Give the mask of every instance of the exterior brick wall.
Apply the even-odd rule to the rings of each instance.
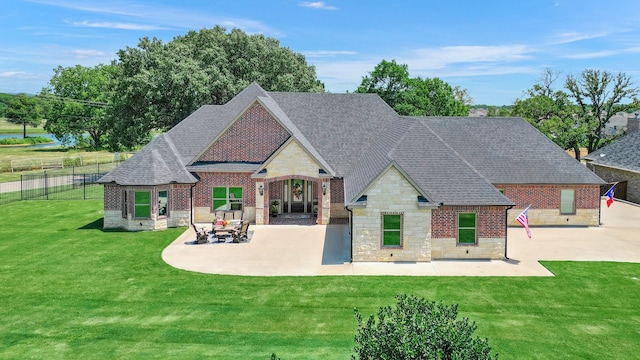
[[[290,137],[289,133],[265,110],[263,106],[256,102],[200,157],[199,161],[228,162],[239,162],[262,163]]]
[[[184,226],[189,226],[190,222],[191,207],[190,184],[176,184],[152,186],[122,186],[114,184],[105,184],[104,201],[105,206],[104,219],[104,228],[123,228],[129,230],[156,230],[165,229],[169,227]],[[142,219],[134,217],[134,191],[149,191],[151,196],[151,218]],[[167,208],[167,216],[158,217],[158,191],[168,191]],[[127,201],[126,218],[123,217],[123,197],[125,191],[128,196]]]
[[[504,195],[516,204],[514,208],[509,210],[508,223],[512,226],[519,226],[514,220],[526,206],[531,205],[529,212],[529,225],[534,226],[599,226],[600,198],[600,185],[561,185],[549,184],[509,185],[495,184],[496,188],[504,190]],[[575,190],[575,214],[560,214],[561,190],[570,189]]]
[[[432,211],[432,238],[457,238],[458,223],[458,213],[463,212],[475,212],[477,215],[476,219],[477,233],[478,238],[506,238],[506,219],[505,215],[506,207],[492,206],[444,206]]]
[[[345,219],[349,217],[349,212],[345,209],[344,190],[344,183],[343,179],[331,179],[330,183],[331,195],[331,219]]]
[[[122,197],[123,187],[115,184],[104,184],[104,211],[116,210],[121,211]]]
[[[640,173],[636,172],[633,172],[590,164],[590,167],[594,168],[594,172],[604,180],[611,183],[623,181],[627,181],[627,196],[626,200],[636,203],[640,203]]]
[[[213,187],[242,187],[243,191],[242,195],[243,197],[242,201],[243,207],[250,206],[254,206],[255,202],[255,179],[251,178],[252,173],[241,173],[231,172],[229,173],[198,173],[200,180],[195,186],[193,191],[194,199],[194,206],[201,207],[207,207],[212,208],[212,193]]]
[[[562,189],[574,189],[576,198],[576,209],[598,209],[600,206],[600,185],[557,185],[551,184],[531,185],[511,185],[495,184],[496,188],[504,190],[504,195],[516,204],[514,208],[524,208],[530,204],[532,209],[560,209],[560,194]]]

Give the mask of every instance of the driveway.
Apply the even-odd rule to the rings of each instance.
[[[605,261],[640,262],[640,207],[617,201],[608,209],[603,201],[600,227],[562,227],[531,228],[532,238],[527,238],[525,231],[520,227],[508,228],[507,260],[436,260],[426,263],[349,263],[350,251],[347,225],[272,225],[250,226],[250,241],[246,243],[219,243],[196,245],[187,244],[196,238],[191,227],[162,252],[162,259],[173,267],[195,272],[251,276],[307,276],[330,275],[396,275],[419,276],[553,276],[538,260]]]

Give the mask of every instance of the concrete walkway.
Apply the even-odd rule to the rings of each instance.
[[[609,208],[603,203],[600,227],[532,228],[532,238],[528,239],[523,228],[514,226],[508,229],[508,260],[437,260],[426,263],[349,263],[350,251],[347,225],[315,225],[311,226],[279,225],[249,226],[251,238],[248,243],[219,243],[196,245],[185,244],[195,239],[194,230],[190,228],[163,251],[162,259],[175,268],[204,273],[256,276],[370,275],[445,276],[553,276],[538,260],[605,261],[640,262],[640,207],[617,201]]]

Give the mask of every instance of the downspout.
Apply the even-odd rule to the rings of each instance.
[[[508,218],[508,211],[514,207],[513,204],[512,206],[508,206],[505,211],[505,251],[504,256],[506,260],[509,260],[509,257],[507,255],[507,249],[508,229],[508,223],[509,225]]]
[[[190,190],[190,224],[193,225],[194,225],[194,208],[193,189],[196,185],[195,183],[191,185]]]
[[[350,248],[350,263],[354,262],[353,261],[353,226],[352,219],[353,215],[352,214],[352,210],[348,206],[345,206],[345,208],[349,213],[349,228]]]

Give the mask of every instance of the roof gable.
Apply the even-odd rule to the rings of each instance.
[[[223,130],[210,143],[196,158],[194,162],[211,162],[220,163],[224,162],[253,163],[262,163],[292,136],[258,100],[254,100]]]

